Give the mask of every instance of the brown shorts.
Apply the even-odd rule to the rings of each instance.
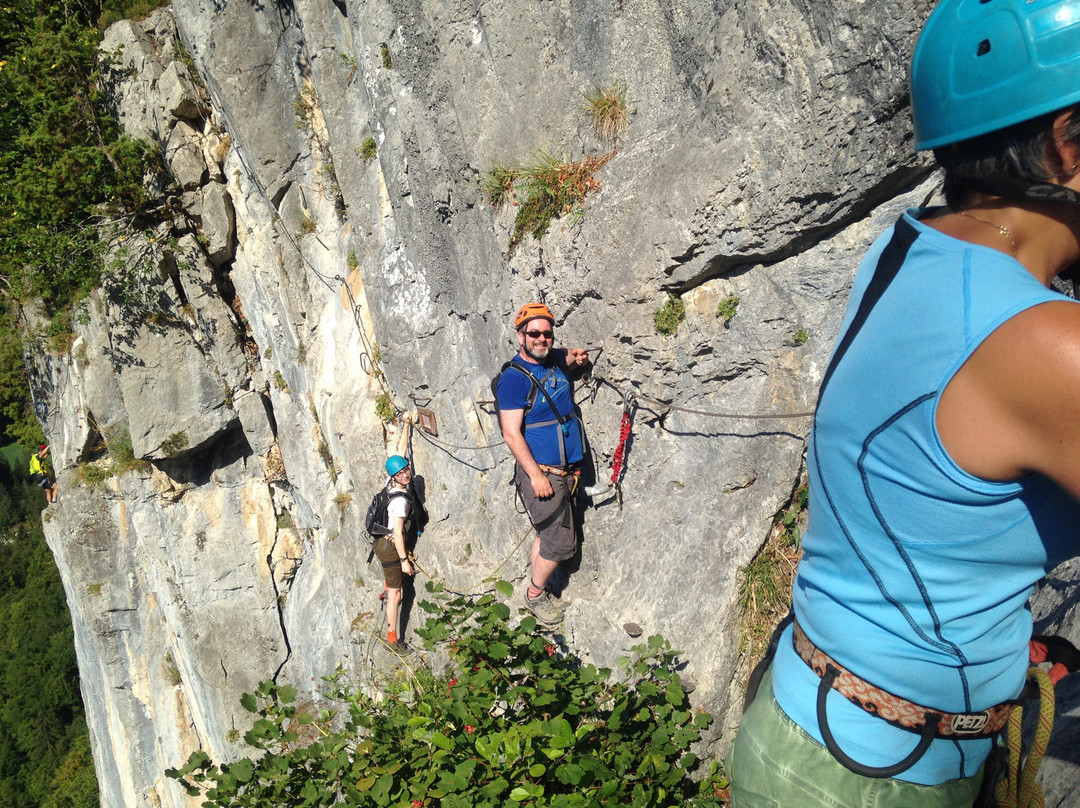
[[[572,487],[575,481],[573,476],[561,476],[547,472],[546,476],[554,491],[554,495],[546,499],[539,499],[535,497],[530,479],[518,466],[515,476],[515,483],[534,526],[539,526],[538,531],[540,539],[540,556],[546,560],[558,562],[572,558],[576,551],[576,533],[574,525]]]
[[[402,588],[403,576],[400,557],[391,535],[380,537],[376,540],[375,551],[382,565],[385,581],[388,588],[397,589]]]

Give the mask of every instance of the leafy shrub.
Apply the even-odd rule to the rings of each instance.
[[[391,53],[387,43],[380,43],[379,47],[382,66],[387,70],[391,70],[393,67],[393,63]]]
[[[736,314],[740,301],[740,297],[736,295],[727,295],[720,303],[717,310],[717,316],[723,319],[725,325],[729,324]]]
[[[438,674],[421,666],[408,681],[389,684],[374,695],[364,692],[341,671],[326,680],[330,688],[321,704],[296,705],[297,690],[266,681],[240,701],[257,718],[244,740],[260,753],[231,763],[214,763],[205,752],[194,753],[183,767],[166,771],[206,806],[427,806],[491,808],[516,804],[535,807],[720,806],[724,780],[714,763],[698,784],[690,780],[700,761],[689,749],[712,718],[691,707],[676,671],[677,656],[658,634],[620,660],[620,677],[560,651],[531,616],[512,626],[508,607],[489,594],[474,600],[463,597],[419,605],[431,615],[419,632],[426,648],[447,647],[452,667]],[[514,590],[502,580],[495,585],[506,596]]]
[[[663,306],[653,312],[654,326],[657,333],[664,335],[672,335],[676,333],[678,325],[685,319],[685,307],[681,299],[673,294],[669,293]]]
[[[810,336],[808,331],[802,328],[796,330],[793,336],[793,342],[796,347],[804,345],[808,342]]]

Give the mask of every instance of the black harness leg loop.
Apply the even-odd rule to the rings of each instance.
[[[882,767],[870,767],[859,763],[851,758],[840,749],[828,725],[826,710],[826,700],[833,683],[840,673],[833,665],[826,665],[826,670],[818,689],[817,700],[817,717],[820,731],[827,748],[836,760],[851,771],[862,776],[874,778],[891,778],[907,770],[921,759],[934,739],[936,728],[941,717],[939,714],[928,712],[918,745],[907,757],[892,766]]]

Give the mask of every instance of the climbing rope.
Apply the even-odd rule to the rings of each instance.
[[[784,413],[746,414],[701,410],[682,407],[643,395],[625,390],[599,374],[593,374],[593,379],[599,384],[607,385],[624,397],[629,394],[633,396],[637,401],[651,404],[659,408],[657,415],[665,415],[669,410],[708,417],[737,420],[771,420],[810,417],[814,415],[814,411]]]
[[[1039,716],[1034,739],[1026,759],[1021,767],[1022,749],[1021,731],[1023,715],[1022,705],[1014,707],[1008,719],[1007,730],[1008,763],[1006,773],[996,785],[995,796],[999,808],[1044,808],[1044,796],[1036,781],[1036,776],[1048,744],[1054,719],[1055,705],[1054,686],[1048,674],[1040,668],[1032,666],[1028,669],[1027,679],[1036,683],[1039,693]]]

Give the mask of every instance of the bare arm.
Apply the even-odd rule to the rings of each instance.
[[[1080,306],[1062,301],[1039,305],[1020,313],[998,328],[978,348],[944,390],[936,419],[942,441],[954,461],[970,474],[990,480],[1013,480],[1031,472],[1044,473],[1080,500]]]
[[[413,575],[413,570],[411,562],[408,558],[405,542],[404,531],[405,517],[395,517],[393,527],[393,542],[397,551],[398,558],[401,559],[402,571],[404,574]]]
[[[545,474],[539,467],[532,455],[523,435],[524,415],[524,408],[513,410],[500,410],[499,417],[504,438],[511,452],[522,469],[530,479],[535,495],[539,498],[545,498],[553,495],[553,489]]]
[[[406,412],[403,417],[397,447],[397,454],[405,458],[408,447],[413,420],[413,416],[411,412]]]

